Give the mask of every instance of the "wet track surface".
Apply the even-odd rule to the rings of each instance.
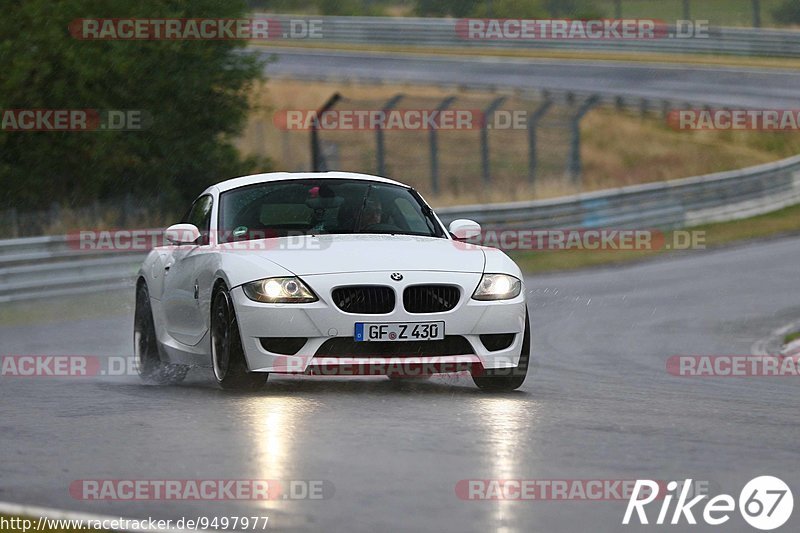
[[[333,78],[370,79],[398,82],[484,86],[593,93],[609,96],[623,96],[726,106],[781,108],[797,108],[800,104],[800,73],[795,70],[736,68],[691,65],[536,59],[519,59],[492,57],[454,57],[342,51],[324,51],[278,48],[252,49],[266,58],[274,55],[275,61],[267,65],[266,75],[280,75],[303,79]]]
[[[0,500],[129,517],[267,515],[273,530],[379,531],[685,531],[705,528],[619,526],[626,506],[623,501],[463,501],[454,491],[458,480],[490,478],[589,479],[701,479],[736,497],[747,480],[766,473],[780,476],[796,491],[800,487],[798,406],[800,394],[792,378],[681,378],[666,373],[666,359],[673,354],[749,354],[753,343],[773,329],[800,318],[800,301],[796,289],[800,272],[800,237],[608,269],[527,278],[535,367],[520,392],[494,395],[479,392],[468,378],[438,378],[426,383],[396,383],[383,379],[274,379],[258,393],[227,393],[215,389],[208,371],[194,370],[185,384],[174,387],[144,386],[133,378],[0,378],[0,448]],[[331,498],[319,501],[215,502],[164,501],[114,502],[81,501],[70,497],[69,484],[79,479],[237,479],[326,480],[336,489]],[[100,318],[83,318],[81,309],[61,320],[0,327],[0,354],[130,354],[132,316],[128,294],[119,313]],[[724,531],[752,531],[736,512]]]

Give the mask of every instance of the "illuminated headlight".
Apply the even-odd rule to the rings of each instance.
[[[298,278],[294,277],[285,277],[281,278],[270,278],[247,283],[242,286],[245,294],[249,299],[260,302],[269,303],[305,303],[314,302],[318,300],[317,296]]]
[[[472,297],[474,300],[501,300],[512,299],[518,296],[521,291],[521,281],[513,276],[502,274],[484,274]]]

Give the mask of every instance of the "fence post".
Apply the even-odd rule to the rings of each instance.
[[[481,145],[482,167],[483,181],[485,185],[491,183],[490,166],[490,158],[488,132],[490,119],[494,113],[503,103],[507,98],[503,96],[495,99],[491,102],[483,112],[483,118],[481,128]]]
[[[429,130],[430,154],[431,178],[431,188],[433,194],[438,194],[440,191],[438,162],[438,138],[437,127],[435,126]],[[437,119],[439,119],[439,114],[450,106],[456,99],[456,97],[452,96],[442,100],[436,108],[437,115]]]
[[[582,166],[580,150],[580,121],[587,112],[599,102],[599,95],[592,95],[579,106],[575,114],[571,119],[571,132],[572,134],[568,164],[568,172],[573,184],[577,184],[581,181]]]
[[[670,102],[666,100],[665,100],[663,101],[662,102],[662,118],[666,120],[669,116],[672,109],[672,106]]]
[[[683,6],[683,19],[688,21],[690,18],[691,9],[690,8],[690,0],[683,0],[682,4]]]
[[[377,169],[377,175],[381,176],[385,176],[385,150],[384,133],[379,122],[376,128],[376,147]],[[384,116],[396,106],[403,97],[402,93],[394,96],[385,103],[381,110]]]
[[[319,172],[328,169],[319,145],[319,140],[318,123],[323,113],[332,108],[342,97],[340,93],[335,92],[316,113],[315,119],[312,122],[310,136],[312,163],[312,172]]]
[[[620,19],[622,18],[622,0],[614,0],[615,10],[615,18]]]
[[[536,179],[537,161],[537,130],[539,125],[539,121],[543,118],[552,105],[552,100],[548,96],[530,116],[527,124],[528,130],[529,169],[528,174],[528,178],[529,184],[533,185]]]
[[[62,225],[61,222],[61,210],[60,205],[56,202],[52,202],[50,206],[49,215],[49,223],[51,228],[53,227]]]
[[[132,223],[134,207],[133,201],[133,197],[131,193],[127,192],[124,197],[122,215],[122,220],[121,225],[124,227],[129,227]]]
[[[9,211],[11,231],[11,235],[14,239],[19,237],[19,230],[18,213],[16,207],[12,207]]]
[[[639,105],[640,114],[641,118],[646,118],[649,110],[649,102],[646,98],[642,98],[640,101],[640,107]]]
[[[757,28],[761,28],[761,5],[760,0],[752,0],[753,12],[753,26]]]

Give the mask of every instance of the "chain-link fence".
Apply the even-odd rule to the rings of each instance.
[[[387,99],[378,100],[339,98],[322,113],[315,115],[316,134],[317,170],[340,170],[390,176],[410,184],[427,195],[462,197],[472,191],[484,191],[487,199],[529,196],[538,188],[556,183],[579,187],[581,171],[579,120],[595,104],[592,98],[552,99],[546,95],[510,95],[461,93],[441,98],[399,93]],[[365,118],[360,124],[356,118],[360,116]]]

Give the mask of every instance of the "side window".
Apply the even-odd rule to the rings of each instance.
[[[205,245],[209,244],[209,239],[211,215],[213,201],[211,195],[206,195],[197,199],[194,203],[191,209],[184,219],[185,223],[193,224],[201,231],[201,240],[200,244]]]

